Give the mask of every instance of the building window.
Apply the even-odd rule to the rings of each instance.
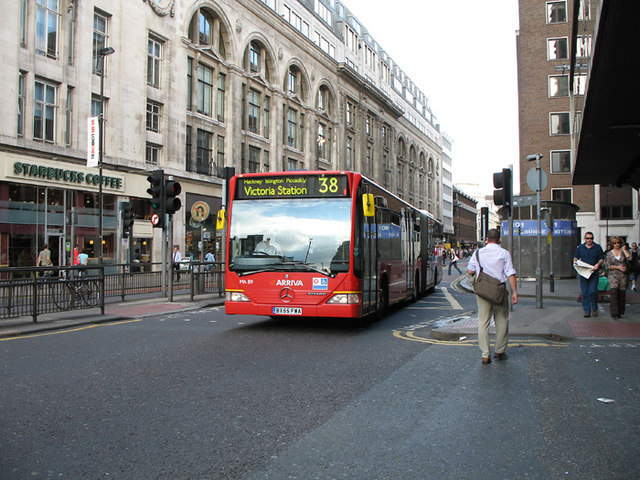
[[[552,201],[556,201],[570,203],[572,202],[572,188],[566,188],[564,189],[552,189],[551,193]]]
[[[101,105],[100,96],[98,95],[92,95],[91,100],[91,116],[95,116],[96,117],[100,115],[101,111]],[[106,98],[105,101],[106,103]]]
[[[329,25],[331,25],[331,13],[329,9],[323,4],[318,0],[314,0],[314,9],[317,14]]]
[[[263,103],[263,135],[265,138],[269,138],[270,122],[270,97],[265,96]]]
[[[587,58],[591,56],[591,45],[592,37],[589,35],[582,36],[577,36],[576,49],[576,58]]]
[[[224,136],[217,135],[216,146],[216,165],[221,168],[224,167],[225,163],[224,158],[225,154],[224,143]]]
[[[297,73],[294,69],[290,68],[288,72],[288,92],[294,94],[292,93],[297,93]]]
[[[573,90],[575,95],[584,95],[586,91],[587,75],[583,74],[577,74],[575,75],[574,76],[574,88]]]
[[[162,109],[162,105],[158,103],[153,101],[147,100],[146,111],[146,130],[153,132],[159,132],[160,128]]]
[[[353,126],[353,105],[351,102],[347,101],[345,107],[345,121],[348,126]]]
[[[17,135],[20,136],[24,135],[24,130],[25,96],[25,72],[19,72],[18,79],[18,98],[17,121]]]
[[[631,187],[612,188],[600,187],[600,215],[601,219],[633,219],[632,204],[632,197],[636,195]]]
[[[551,151],[551,173],[570,173],[571,169],[570,151],[568,150],[563,151]]]
[[[212,147],[212,141],[213,135],[209,132],[199,129],[197,130],[197,152],[195,170],[192,165],[192,171],[203,174],[210,175],[211,173]]]
[[[317,152],[318,158],[328,160],[327,152],[329,151],[328,146],[328,130],[326,125],[319,122],[316,142],[317,144]]]
[[[154,165],[158,165],[160,153],[160,146],[158,145],[147,142],[146,145],[146,152],[145,159],[146,163]]]
[[[366,119],[365,128],[365,132],[368,137],[372,137],[373,131],[373,119],[371,115],[367,115]]]
[[[102,67],[98,54],[99,50],[107,46],[108,18],[104,15],[94,11],[93,24],[93,63],[92,72],[99,75]]]
[[[349,170],[353,169],[353,140],[351,137],[347,137],[346,140],[346,169]]]
[[[568,37],[563,37],[561,38],[549,38],[547,41],[548,47],[547,51],[548,55],[548,60],[559,60],[568,58]]]
[[[208,116],[212,116],[212,108],[213,70],[203,64],[199,64],[198,67],[197,101],[197,112]]]
[[[563,112],[559,113],[549,113],[550,125],[550,135],[566,135],[570,134],[570,116],[569,112]]]
[[[65,146],[71,146],[72,142],[73,115],[73,98],[74,88],[68,85],[67,89],[67,93],[65,115]]]
[[[358,41],[358,37],[357,33],[345,24],[345,45],[350,52],[354,54],[358,53],[357,49]]]
[[[549,97],[567,97],[569,94],[569,75],[562,75],[558,76],[549,76]]]
[[[252,42],[250,46],[249,57],[249,61],[250,71],[255,72],[260,72],[260,65],[261,51],[260,47],[256,44]]]
[[[262,172],[269,172],[270,170],[270,156],[269,151],[265,150],[263,152],[263,167]]]
[[[20,33],[19,44],[22,48],[26,46],[27,24],[27,0],[20,0],[20,15],[19,19],[20,25]]]
[[[162,55],[162,43],[157,39],[150,36],[148,40],[147,75],[147,85],[157,88],[160,88],[160,78]]]
[[[591,0],[580,0],[579,4],[578,15],[578,20],[590,20],[591,18]]]
[[[47,56],[51,58],[57,58],[58,34],[60,13],[59,12],[58,0],[36,0],[36,53]]]
[[[206,12],[201,10],[199,14],[198,35],[198,41],[200,45],[212,45],[212,31],[213,21],[210,15]]]
[[[287,115],[287,146],[296,148],[297,143],[297,114],[296,110],[289,108]]]
[[[189,171],[189,167],[192,162],[192,126],[188,125],[186,127],[185,156],[187,170]]]
[[[259,133],[260,105],[260,92],[250,89],[248,96],[248,131],[255,133]]]
[[[36,81],[34,91],[34,115],[33,126],[34,130],[33,134],[35,139],[50,142],[55,142],[55,127],[56,105],[56,86],[52,84],[42,81]]]
[[[373,161],[373,153],[372,149],[369,145],[366,150],[366,170],[368,174],[369,175],[373,177],[374,172]]]
[[[291,158],[288,158],[287,161],[287,170],[292,171],[292,170],[296,170],[298,169],[296,160]]]
[[[546,12],[547,24],[563,23],[567,22],[567,11],[566,0],[560,1],[548,1],[546,4]]]
[[[188,58],[187,81],[187,110],[192,111],[192,103],[193,99],[192,97],[193,65],[193,58]]]
[[[221,122],[225,121],[224,120],[225,94],[225,74],[219,74],[217,80],[217,87],[216,108],[216,112],[217,120]]]
[[[253,146],[249,146],[249,152],[248,167],[249,173],[256,173],[260,171],[260,153],[261,153],[259,148]]]

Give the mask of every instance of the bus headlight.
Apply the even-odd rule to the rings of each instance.
[[[331,297],[327,302],[327,304],[356,304],[360,303],[360,295],[356,293],[348,293],[350,294],[344,293],[346,294],[337,294]]]
[[[250,300],[244,293],[236,291],[227,291],[226,294],[226,301],[233,302],[249,302]]]

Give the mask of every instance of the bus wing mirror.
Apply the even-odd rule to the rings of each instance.
[[[221,209],[217,211],[216,226],[216,230],[220,230],[224,229],[225,223],[225,209]]]
[[[365,217],[372,217],[375,215],[375,211],[374,198],[373,194],[363,194],[363,212]]]

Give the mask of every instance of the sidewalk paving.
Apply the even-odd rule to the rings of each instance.
[[[599,304],[598,317],[584,318],[581,304],[578,300],[580,293],[579,279],[555,279],[554,284],[554,292],[550,292],[549,277],[543,279],[542,300],[542,308],[537,308],[535,303],[528,301],[524,304],[523,299],[536,299],[536,280],[519,280],[517,286],[520,301],[514,306],[510,315],[509,336],[538,336],[561,339],[611,339],[640,340],[640,292],[627,291],[626,312],[622,319],[611,319],[608,300],[605,294]],[[439,325],[431,330],[431,337],[439,339],[454,340],[462,336],[477,335],[477,317],[473,316],[468,318]],[[465,275],[445,276],[445,280],[451,280],[452,287],[473,294],[469,278]],[[492,325],[490,331],[493,335],[496,331]]]
[[[216,294],[199,296],[192,302],[188,296],[174,296],[174,302],[168,302],[167,298],[157,297],[151,297],[140,300],[113,302],[105,303],[105,314],[101,315],[99,308],[74,311],[60,312],[40,315],[36,324],[32,321],[31,317],[22,317],[4,320],[0,320],[0,339],[49,331],[91,324],[103,323],[180,311],[190,311],[224,304],[224,298]]]

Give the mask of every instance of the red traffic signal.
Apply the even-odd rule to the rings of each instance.
[[[181,186],[179,182],[172,180],[166,180],[164,186],[164,194],[165,212],[170,215],[174,214],[177,211],[181,208],[181,200],[177,197],[181,192]]]

